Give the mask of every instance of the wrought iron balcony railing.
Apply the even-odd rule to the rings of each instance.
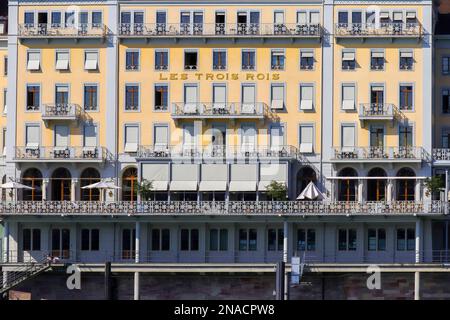
[[[397,160],[412,160],[421,161],[426,159],[425,153],[422,147],[414,147],[409,147],[334,147],[334,160],[344,161],[353,160],[384,160],[388,161]]]
[[[33,146],[15,147],[15,154],[14,161],[37,161],[41,160],[46,161],[66,161],[71,160],[81,162],[88,161],[102,161],[106,160],[108,154],[106,148],[100,147],[59,147],[53,146],[49,147]]]
[[[434,161],[450,161],[450,149],[448,148],[437,148],[432,150],[432,157]]]
[[[386,103],[362,103],[359,107],[359,115],[360,119],[366,119],[364,120],[373,119],[392,119],[396,116],[398,112],[396,107],[392,104]]]
[[[44,105],[42,112],[42,120],[77,120],[81,117],[82,109],[79,105],[71,103],[65,103],[63,104],[48,104]]]
[[[107,32],[106,33],[107,27],[103,24],[89,24],[85,23],[73,24],[44,24],[41,23],[37,24],[19,24],[19,37],[24,38],[48,38],[46,37],[55,38],[79,37],[88,38],[101,38],[106,36]]]
[[[177,102],[172,104],[172,117],[175,118],[262,118],[267,114],[269,109],[267,105],[263,102],[247,103],[206,103],[202,102],[192,103]]]
[[[322,36],[322,28],[320,24],[282,24],[240,23],[235,24],[215,23],[165,23],[147,24],[137,23],[133,24],[127,23],[121,23],[119,26],[119,36],[126,37],[206,37],[252,37],[256,36],[271,37],[295,37],[316,38]]]
[[[440,215],[446,212],[445,202],[437,201],[422,202],[410,201],[376,202],[331,202],[309,201],[231,201],[227,202],[207,201],[170,201],[122,202],[56,201],[20,201],[16,202],[0,202],[0,215],[121,215],[125,216],[130,215],[225,215],[243,216],[250,215],[258,216],[283,215],[301,216],[306,215],[316,216],[321,215],[385,215],[389,214],[396,215],[410,215],[414,214],[423,215]]]
[[[410,37],[418,38],[422,36],[422,27],[420,23],[398,23],[394,22],[392,23],[339,23],[335,25],[335,36],[338,37],[401,37],[407,38]]]
[[[139,158],[181,158],[185,157],[194,158],[203,158],[207,159],[212,158],[294,158],[299,159],[301,158],[296,147],[288,145],[267,147],[269,146],[255,146],[251,145],[235,146],[214,145],[200,146],[191,146],[183,144],[182,145],[170,146],[161,145],[149,146],[140,146],[137,156]]]

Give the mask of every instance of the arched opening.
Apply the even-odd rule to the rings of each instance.
[[[34,189],[22,189],[22,199],[25,201],[42,201],[42,174],[38,169],[34,168],[30,168],[25,171],[22,177],[22,183]]]
[[[338,185],[338,201],[357,201],[357,179],[350,179],[353,177],[357,177],[358,175],[355,169],[349,168],[344,168],[339,172],[338,176],[343,177],[345,179],[340,179]]]
[[[399,179],[397,180],[396,189],[396,199],[400,201],[411,201],[415,200],[415,179]],[[403,168],[398,171],[397,176],[398,177],[415,177],[415,174],[413,170],[409,168]]]
[[[386,195],[387,179],[368,179],[367,184],[367,201],[386,201]],[[368,177],[386,177],[387,175],[383,169],[379,168],[373,168],[368,172]]]
[[[59,168],[54,171],[52,175],[51,188],[52,200],[56,201],[60,201],[71,200],[71,175],[68,169],[64,168]]]
[[[87,186],[100,181],[100,174],[97,169],[91,168],[86,168],[82,173],[80,177],[80,192],[81,200],[84,201],[99,201],[100,199],[100,190],[96,188],[94,189],[83,189],[84,186]]]
[[[133,167],[130,167],[125,170],[122,176],[122,200],[125,201],[136,201],[137,199],[137,169]]]
[[[302,168],[301,168],[297,174],[297,184],[296,195],[298,196],[306,187],[311,181],[315,183],[317,180],[316,172],[311,167],[307,166],[306,166]]]

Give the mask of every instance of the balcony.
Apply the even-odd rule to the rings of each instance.
[[[399,114],[398,109],[393,104],[379,103],[362,103],[359,107],[359,119],[364,122],[365,121],[375,120],[379,121],[381,120],[394,121]]]
[[[18,37],[22,39],[31,38],[35,39],[38,38],[46,39],[65,38],[72,38],[76,39],[83,38],[87,39],[92,38],[102,39],[106,37],[107,33],[107,29],[105,25],[101,24],[79,24],[75,25],[53,24],[19,24],[19,33]]]
[[[322,27],[318,24],[280,24],[240,23],[236,24],[214,23],[211,24],[199,23],[136,24],[122,23],[119,26],[119,37],[124,38],[225,38],[253,38],[257,37],[264,38],[282,38],[293,39],[297,38],[314,39],[320,39],[322,35]]]
[[[450,149],[444,148],[438,148],[432,150],[432,158],[434,162],[435,165],[443,165],[447,166],[450,165]]]
[[[187,216],[304,216],[375,216],[444,215],[446,206],[440,201],[421,202],[411,201],[376,202],[333,202],[299,201],[230,201],[226,202],[218,201],[171,201],[121,202],[73,201],[19,201],[17,202],[0,202],[0,216],[16,215],[69,216],[94,216],[98,215],[111,216],[172,216],[176,215]]]
[[[404,162],[420,162],[426,159],[426,155],[422,147],[334,147],[334,157],[331,159],[336,162],[389,162],[393,161]]]
[[[42,113],[42,120],[47,121],[51,120],[56,121],[77,121],[81,118],[82,114],[82,109],[79,105],[75,104],[45,104]]]
[[[74,162],[104,162],[107,158],[108,154],[106,149],[102,147],[58,147],[54,146],[50,147],[31,146],[29,147],[15,147],[15,151],[14,162],[34,162],[38,161],[53,162],[65,162],[69,161]]]
[[[359,38],[364,40],[364,38],[400,38],[421,39],[423,34],[421,23],[349,23],[339,23],[335,25],[335,38]]]
[[[268,113],[268,105],[262,102],[250,103],[247,104],[243,103],[204,103],[200,102],[196,103],[187,103],[180,102],[172,104],[172,112],[171,114],[173,119],[225,119],[223,118],[232,119],[263,119]]]
[[[220,145],[196,146],[177,145],[175,146],[140,146],[138,151],[137,158],[146,159],[163,159],[186,158],[190,158],[205,159],[209,160],[214,159],[246,159],[244,158],[259,159],[277,158],[280,159],[299,159],[301,158],[296,147],[288,145],[274,147],[260,146],[224,146]]]

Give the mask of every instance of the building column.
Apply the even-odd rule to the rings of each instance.
[[[42,200],[46,201],[47,199],[47,190],[48,192],[47,188],[49,183],[49,179],[47,178],[46,178],[42,180]]]
[[[139,272],[134,272],[134,300],[140,300],[140,276]]]
[[[388,202],[392,202],[393,198],[393,183],[392,179],[388,179],[387,184],[386,197],[386,201]]]
[[[365,180],[363,179],[358,179],[358,191],[357,198],[358,202],[363,202],[365,197],[364,196],[364,190]]]
[[[414,300],[420,300],[420,272],[418,271],[415,272],[414,287]]]
[[[415,234],[415,263],[421,263],[422,261],[422,236],[423,222],[420,218],[416,221]]]
[[[135,258],[135,263],[139,263],[140,261],[140,232],[141,234],[140,222],[138,221],[136,222],[135,231],[135,251],[136,249]]]
[[[289,225],[287,221],[284,221],[283,229],[284,227],[283,234],[284,237],[283,242],[283,262],[287,263],[288,261],[288,247]],[[289,286],[288,272],[285,272],[284,279],[284,300],[288,300],[288,296],[289,290],[288,292]]]
[[[76,201],[76,191],[78,183],[78,179],[74,178],[71,181],[71,201]]]
[[[421,191],[421,187],[422,183],[420,179],[416,179],[415,188],[415,201],[417,202],[421,201],[422,197]]]

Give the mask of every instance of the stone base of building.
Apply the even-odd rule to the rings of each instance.
[[[145,300],[178,300],[189,299],[198,300],[209,299],[226,300],[231,299],[244,300],[274,300],[275,275],[262,274],[238,275],[166,275],[142,273],[140,277],[140,299]],[[303,278],[302,284],[290,288],[290,300],[347,300],[356,299],[369,300],[373,299],[388,300],[414,300],[414,273],[381,273],[381,290],[369,290],[366,285],[368,275],[357,273],[327,273],[325,274],[306,274]],[[48,272],[26,282],[13,289],[18,291],[31,293],[31,299],[62,300],[73,299],[78,300],[105,299],[104,275],[99,273],[84,273],[81,277],[81,290],[69,290],[66,285],[68,275],[56,272]],[[421,273],[421,299],[450,299],[450,273]],[[113,275],[113,299],[128,300],[133,299],[134,285],[134,275],[129,273],[119,273]]]

